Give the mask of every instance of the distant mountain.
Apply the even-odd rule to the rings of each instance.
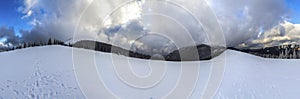
[[[203,44],[199,45],[195,47],[187,47],[181,48],[165,55],[160,56],[156,55],[153,53],[150,55],[143,53],[138,53],[143,51],[136,52],[119,47],[104,43],[95,41],[87,40],[81,40],[83,41],[79,41],[74,44],[73,43],[73,47],[88,49],[94,50],[97,51],[112,53],[120,55],[122,55],[130,57],[145,59],[161,60],[172,61],[191,61],[208,60],[219,55],[220,54],[224,51],[225,51],[225,47],[221,47],[217,46],[213,47]]]
[[[173,51],[173,52],[166,56],[166,59],[172,61],[186,61],[203,60],[209,60],[219,55],[224,51],[227,49],[224,47],[215,46],[215,47],[210,46],[203,44],[202,44],[195,47],[187,47],[181,48],[178,50]]]
[[[81,40],[83,41],[79,41],[72,45],[74,47],[88,49],[98,51],[110,53],[132,57],[144,59],[150,59],[151,57],[151,56],[144,54],[138,53],[124,49],[120,47],[115,46],[108,44],[100,42],[88,40]]]
[[[240,51],[252,54],[266,58],[271,58],[288,59],[300,59],[300,45],[292,44],[288,45],[284,45],[269,47],[257,49],[241,49],[233,48],[231,47],[227,49],[230,49]]]

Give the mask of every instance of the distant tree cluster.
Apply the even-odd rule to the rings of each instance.
[[[244,52],[245,52],[259,56],[266,58],[270,58],[287,59],[300,59],[300,45],[281,45],[283,46],[278,46],[266,48],[259,49],[245,50],[241,50]]]
[[[52,39],[50,37],[47,43],[46,41],[46,43],[41,41],[39,42],[25,42],[20,44],[16,46],[14,46],[11,48],[6,51],[8,51],[13,50],[26,48],[40,46],[53,45],[57,45],[68,46],[72,47],[73,46],[69,43],[70,44],[66,44],[62,41],[56,39]]]
[[[100,42],[93,41],[87,40],[84,40],[77,42],[72,46],[78,48],[82,48],[92,50],[103,52],[117,54],[117,55],[121,55],[131,57],[145,59],[150,59],[151,57],[152,56],[136,52],[121,48],[122,47],[113,46],[113,45]]]
[[[69,43],[70,44],[66,44],[62,41],[54,39],[52,40],[50,37],[47,43],[47,45],[57,45],[70,46],[70,47],[73,46]]]

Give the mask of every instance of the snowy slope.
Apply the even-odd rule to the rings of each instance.
[[[7,52],[0,53],[0,74],[1,72],[0,79],[0,99],[5,98],[3,99],[20,98],[40,99],[49,98],[72,98],[74,97],[83,98],[83,96],[78,88],[72,68],[71,55],[71,49],[69,48],[58,46],[51,46],[47,47],[39,47],[29,48]]]
[[[15,98],[75,98],[84,98],[84,95],[81,91],[75,77],[72,60],[72,48],[60,46],[45,46],[43,47],[36,47],[0,53],[0,99]],[[300,93],[300,78],[299,74],[300,66],[300,60],[286,60],[266,59],[243,53],[229,50],[220,56],[225,56],[226,62],[224,77],[220,87],[215,97],[217,99],[230,99],[234,98],[239,99],[264,99],[269,98],[273,99],[282,98],[295,99],[300,97],[298,93]],[[110,74],[112,71],[111,55],[107,53],[96,52],[95,59],[101,62],[108,61],[97,65],[103,80],[106,81],[105,83],[110,90],[112,92],[120,97],[135,98],[134,94],[123,94],[126,93],[133,93],[140,92],[140,90],[127,90],[128,86],[124,86],[124,83],[120,83],[115,74]],[[177,83],[174,83],[179,76],[179,74],[175,74],[180,70],[180,64],[173,62],[167,62],[168,67],[162,81],[157,84],[158,88],[153,88],[148,91],[144,91],[145,94],[139,95],[139,97],[147,97],[156,99],[164,95],[164,93],[169,91]],[[139,75],[145,75],[149,74],[149,68],[146,64],[152,63],[146,60],[134,59],[129,58],[134,70]],[[212,61],[201,61],[203,62],[198,62],[201,66],[200,74],[206,76],[205,72],[210,70],[211,68]],[[196,98],[202,95],[201,85],[206,85],[198,82],[194,92],[191,97]],[[88,54],[95,53],[92,51],[81,49],[73,49],[82,54],[82,59],[90,59],[83,55]],[[161,64],[162,62],[155,60],[153,64]],[[224,57],[217,57],[212,60],[217,60]],[[198,79],[207,79],[200,75]],[[126,57],[114,55],[121,59]]]
[[[299,99],[300,97],[299,92],[300,94],[300,85],[299,87],[300,81],[300,60],[290,59],[291,60],[275,59],[268,59],[262,58],[255,56],[250,55],[245,53],[228,50],[227,53],[227,61],[226,70],[223,81],[220,88],[218,94],[217,92],[216,98],[223,99],[233,98],[236,99]]]

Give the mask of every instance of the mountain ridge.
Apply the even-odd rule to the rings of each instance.
[[[209,60],[219,55],[224,51],[225,51],[225,47],[215,46],[213,47],[208,45],[202,44],[198,45],[195,47],[185,47],[177,49],[171,52],[166,55],[156,56],[155,54],[151,55],[144,54],[129,50],[106,43],[89,40],[81,40],[83,41],[79,41],[73,44],[73,47],[88,49],[98,51],[110,53],[110,52],[115,54],[122,55],[130,57],[145,59],[161,60],[170,61],[194,61],[205,60]],[[195,52],[199,54],[192,53],[190,52]]]

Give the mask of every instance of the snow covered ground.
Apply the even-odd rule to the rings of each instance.
[[[255,56],[250,55],[245,53],[228,50],[227,52],[226,61],[227,61],[226,70],[221,86],[218,93],[217,92],[216,98],[225,99],[257,99],[299,99],[300,97],[299,92],[300,94],[300,85],[299,87],[300,81],[300,60],[290,59],[282,60],[284,59],[266,59]]]
[[[46,47],[37,47],[18,50],[7,52],[0,53],[0,99],[25,98],[35,99],[56,98],[67,98],[69,99],[75,97],[84,98],[80,90],[77,85],[75,77],[73,73],[72,59],[71,54],[71,48],[64,47],[58,46],[50,46]]]
[[[45,46],[39,47],[29,48],[7,52],[0,53],[0,99],[21,98],[47,99],[50,98],[62,98],[66,99],[75,98],[80,99],[85,97],[79,86],[75,76],[72,59],[72,48],[60,46]],[[300,60],[287,60],[265,59],[244,53],[230,50],[228,50],[220,56],[225,56],[226,64],[223,80],[214,98],[219,99],[296,99],[300,98],[300,86],[297,85],[300,84]],[[141,90],[127,90],[128,86],[124,86],[124,83],[119,83],[116,74],[108,74],[113,72],[111,66],[110,59],[111,55],[107,53],[96,52],[95,56],[95,60],[99,60],[103,62],[107,61],[107,63],[98,64],[97,66],[104,81],[108,88],[115,94],[122,98],[135,97],[134,93]],[[150,91],[145,91],[145,94],[139,96],[142,97],[147,97],[155,99],[162,96],[171,89],[176,85],[176,79],[180,74],[172,74],[180,69],[180,64],[173,62],[167,62],[168,67],[165,72],[164,77],[161,82],[157,84],[158,88],[149,88]],[[134,59],[130,59],[131,64],[134,64],[132,68],[137,74],[147,76],[149,73],[149,67],[145,66],[145,64],[152,64],[152,62],[146,60]],[[225,57],[217,57],[210,61],[197,62],[202,66],[200,73],[211,70],[211,65],[213,60],[217,60]],[[206,85],[198,82],[194,92],[191,96],[192,99],[202,95],[201,85]],[[90,59],[83,56],[87,53],[94,53],[94,51],[74,48],[76,52],[82,53],[82,59]],[[163,63],[155,60],[153,64],[158,64]],[[124,58],[126,57],[114,55],[118,58]],[[121,94],[126,92],[131,94]],[[166,68],[162,66],[161,68]]]

